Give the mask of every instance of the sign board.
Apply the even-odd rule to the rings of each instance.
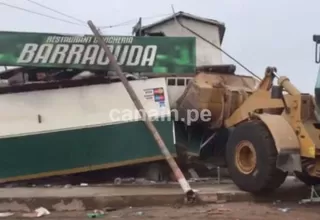
[[[98,45],[97,40],[93,35],[67,35],[44,33],[18,32],[0,32],[0,65],[9,66],[57,67],[64,68],[103,70],[107,67],[111,71],[109,61],[103,49]],[[122,36],[103,36],[103,38],[116,58],[119,64],[124,72],[174,73],[194,73],[196,64],[195,43],[195,38],[191,37],[144,37]]]

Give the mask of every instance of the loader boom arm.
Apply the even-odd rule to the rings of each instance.
[[[315,93],[316,113],[318,117],[320,114],[320,69],[319,69],[316,81],[315,89],[314,93]],[[320,35],[313,35],[313,40],[315,43],[315,61],[316,63],[320,63]]]

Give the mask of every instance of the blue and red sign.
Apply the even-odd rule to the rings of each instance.
[[[154,101],[159,103],[160,107],[164,107],[165,105],[165,95],[164,90],[161,86],[160,88],[156,88],[150,89],[145,90],[145,98],[148,99],[153,99]]]

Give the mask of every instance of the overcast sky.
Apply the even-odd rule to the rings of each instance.
[[[222,47],[255,73],[262,76],[266,66],[271,65],[278,67],[278,74],[288,76],[295,85],[303,92],[313,93],[314,86],[318,68],[314,61],[314,43],[312,39],[312,34],[320,34],[320,0],[270,0],[266,1],[258,0],[164,0],[159,1],[141,0],[117,0],[113,1],[107,0],[34,0],[40,3],[77,18],[86,21],[90,18],[97,26],[109,26],[144,17],[149,17],[143,20],[144,25],[162,18],[161,17],[151,18],[150,17],[173,13],[170,4],[174,4],[175,11],[183,11],[201,16],[219,20],[226,24],[226,33]],[[0,4],[0,30],[49,32],[68,33],[90,33],[89,27],[74,25],[10,8]],[[44,9],[25,0],[0,0],[6,3],[75,22],[75,21]],[[103,29],[104,34],[129,35],[135,22],[131,21],[125,26]],[[245,70],[238,68],[237,72],[245,74]],[[224,63],[233,63],[225,58]]]

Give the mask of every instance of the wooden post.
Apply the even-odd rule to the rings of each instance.
[[[103,48],[106,54],[110,61],[110,63],[119,77],[128,93],[130,97],[134,103],[140,114],[145,124],[150,131],[157,143],[162,153],[167,161],[180,185],[187,197],[188,202],[195,199],[195,192],[191,188],[177,164],[167,148],[164,142],[153,123],[148,118],[145,110],[138,97],[126,78],[116,60],[114,56],[109,49],[106,43],[103,39],[95,26],[92,21],[88,21],[88,25],[94,34],[97,39],[99,46]]]

